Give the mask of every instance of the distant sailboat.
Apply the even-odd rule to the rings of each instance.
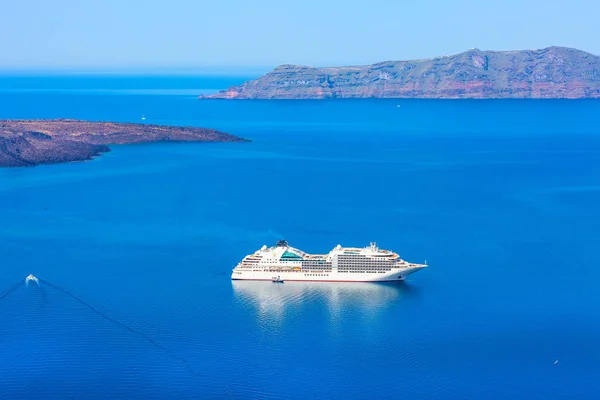
[[[146,118],[143,114],[141,119],[143,120],[146,120]]]

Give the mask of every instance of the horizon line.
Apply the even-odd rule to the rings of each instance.
[[[190,67],[180,66],[166,67],[162,66],[142,67],[138,66],[122,67],[103,67],[99,66],[91,67],[75,66],[53,67],[18,67],[0,66],[0,76],[7,76],[54,75],[95,75],[99,76],[114,75],[150,75],[154,76],[169,75],[186,75],[190,76],[199,75],[214,75],[214,76],[235,74],[246,75],[262,74],[272,70],[277,66],[260,66],[226,65],[221,66],[194,66]]]
[[[84,75],[153,75],[157,76],[164,75],[211,75],[252,74],[265,74],[281,66],[290,65],[323,68],[335,68],[367,66],[387,62],[414,61],[422,61],[459,55],[474,50],[478,51],[504,53],[548,50],[554,48],[559,48],[587,53],[597,57],[598,55],[575,47],[556,45],[537,48],[514,50],[482,50],[476,46],[460,52],[420,58],[389,58],[371,62],[306,63],[288,62],[283,61],[276,64],[271,63],[262,65],[225,64],[221,65],[214,64],[204,65],[177,65],[172,66],[160,65],[98,66],[83,65],[45,66],[0,66],[0,75],[37,75],[41,74],[54,75],[63,75],[67,74]]]

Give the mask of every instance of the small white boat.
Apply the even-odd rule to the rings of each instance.
[[[272,278],[272,282],[277,283],[284,283],[284,281],[279,277],[281,276],[277,276]]]
[[[35,282],[39,287],[39,281],[37,277],[35,277],[32,273],[25,278],[25,283],[27,287],[30,284],[28,283],[32,281]]]
[[[146,117],[143,115],[141,119],[144,120],[146,120]]]

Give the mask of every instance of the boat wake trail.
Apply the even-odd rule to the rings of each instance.
[[[86,307],[104,319],[142,338],[155,347],[163,351],[173,359],[184,365],[193,375],[200,376],[200,374],[194,370],[187,360],[177,355],[163,345],[162,345],[147,335],[131,327],[108,316],[75,294],[66,289],[51,283],[43,279],[39,279],[40,282],[50,287],[67,295]]]
[[[26,287],[30,281],[34,281],[41,288],[41,284],[45,285],[58,291],[70,297],[109,322],[122,328],[140,337],[155,347],[161,350],[175,360],[185,366],[189,372],[196,376],[201,376],[198,372],[194,370],[188,361],[184,358],[179,356],[144,333],[137,330],[125,324],[114,319],[102,312],[92,305],[88,303],[80,297],[68,290],[43,279],[34,277],[33,275],[30,275],[25,282]],[[0,295],[0,301],[13,293],[23,285],[23,281],[19,281],[12,286],[10,288]]]
[[[4,299],[18,289],[22,285],[22,281],[18,281],[11,287],[10,288],[0,295],[0,300]]]

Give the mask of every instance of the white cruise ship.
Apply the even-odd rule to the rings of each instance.
[[[236,280],[271,280],[277,282],[286,281],[327,281],[331,282],[392,281],[401,281],[407,276],[426,267],[427,264],[415,264],[402,260],[398,254],[388,250],[380,250],[374,242],[364,248],[346,248],[338,245],[327,254],[309,254],[292,247],[284,240],[279,240],[275,246],[271,247],[264,246],[254,253],[247,256],[233,269],[231,279]]]

